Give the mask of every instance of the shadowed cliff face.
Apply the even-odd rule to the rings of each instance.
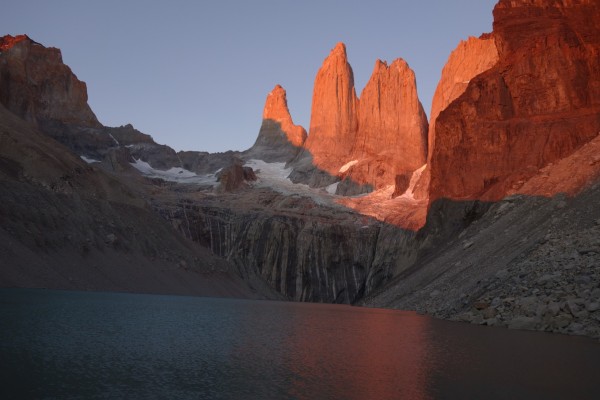
[[[257,284],[252,288],[240,279],[236,268],[197,244],[187,240],[148,207],[144,188],[139,177],[127,180],[127,176],[110,175],[95,167],[89,166],[67,148],[12,113],[0,104],[0,218],[0,287],[37,287],[76,290],[129,291],[134,292],[258,298],[261,292],[272,298],[280,298],[258,278],[248,277]]]
[[[599,134],[600,126],[600,9],[594,1],[500,1],[494,11],[494,30],[492,36],[496,43],[499,59],[495,66],[472,79],[464,93],[440,113],[435,123],[435,142],[432,152],[430,166],[431,176],[430,203],[439,198],[498,200],[510,193],[518,193],[524,182],[540,173],[541,169],[569,155]],[[538,185],[540,192],[556,194],[549,186],[545,188]]]
[[[297,301],[352,303],[390,279],[411,264],[417,256],[421,242],[415,240],[415,233],[359,215],[341,206],[319,204],[309,197],[282,194],[266,189],[246,188],[233,193],[223,193],[218,197],[180,191],[176,197],[166,193],[156,193],[153,206],[183,234],[207,247],[237,267],[243,275],[256,273],[279,292]]]
[[[60,50],[55,48],[47,48],[38,43],[33,41],[25,35],[14,37],[8,35],[0,38],[0,102],[9,110],[26,120],[39,123],[49,120],[56,120],[65,123],[74,124],[91,127],[100,127],[99,122],[87,103],[87,91],[85,83],[78,80],[69,67],[63,64]]]
[[[305,129],[301,126],[294,124],[287,105],[287,97],[285,89],[277,84],[274,89],[268,94],[264,107],[263,116],[261,127],[256,141],[252,147],[243,153],[243,157],[247,159],[255,158],[263,160],[267,162],[287,162],[292,160],[297,154],[306,140],[307,134]]]
[[[42,46],[25,35],[13,36],[8,35],[0,38],[0,101],[8,110],[27,121],[35,123],[39,129],[69,148],[75,153],[99,161],[111,156],[121,146],[128,146],[124,151],[130,153],[129,158],[134,157],[151,163],[158,168],[168,168],[172,166],[180,166],[181,162],[175,151],[167,146],[156,144],[151,137],[140,132],[129,125],[114,128],[102,126],[87,103],[87,89],[85,83],[77,79],[69,67],[63,63],[60,49]]]

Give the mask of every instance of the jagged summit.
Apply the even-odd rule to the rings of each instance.
[[[27,41],[33,44],[39,45],[43,47],[40,43],[33,41],[28,35],[24,34],[13,36],[9,34],[2,37],[0,37],[0,53],[8,50],[14,46],[18,43],[23,41]]]
[[[331,54],[339,54],[344,56],[345,58],[346,56],[346,45],[342,42],[338,42],[331,51],[330,55]]]
[[[315,78],[313,93],[309,134],[305,147],[311,154],[317,166],[329,172],[336,172],[342,164],[338,165],[340,159],[346,157],[351,151],[358,124],[358,99],[355,92],[353,71],[347,60],[346,46],[339,42],[324,61]]]
[[[382,61],[376,62],[373,72],[360,96],[359,107],[358,129],[352,152],[352,159],[359,160],[348,173],[348,177],[357,182],[371,184],[376,190],[395,184],[397,176],[404,176],[409,182],[411,174],[425,163],[427,147],[427,118],[418,97],[415,75],[405,60],[398,58],[389,65]]]
[[[320,187],[342,180],[336,190],[338,194],[346,195],[362,193],[395,185],[397,176],[401,175],[410,180],[410,175],[424,164],[427,150],[427,119],[418,97],[414,73],[405,61],[399,58],[390,63],[380,60],[376,60],[371,78],[358,99],[355,90],[353,72],[347,59],[346,46],[339,42],[324,61],[315,79],[309,136],[306,142],[303,162],[298,162],[291,176],[293,180]],[[306,165],[308,157],[313,165]]]
[[[281,85],[277,84],[271,92],[267,96],[263,112],[263,120],[270,120],[281,124],[283,132],[290,143],[295,146],[302,146],[307,136],[306,131],[300,126],[294,125],[287,103],[287,95],[285,90]]]
[[[255,158],[270,162],[287,162],[293,159],[297,154],[306,140],[307,134],[305,129],[301,126],[294,124],[288,108],[286,91],[281,85],[277,84],[274,88],[267,96],[263,112],[263,118],[260,130],[255,144],[248,150],[244,153],[244,157],[248,159]]]
[[[87,103],[88,98],[86,84],[78,79],[68,66],[63,63],[61,51],[55,48],[47,48],[32,40],[26,35],[13,36],[7,35],[0,39],[0,89],[0,101],[7,109],[28,121],[44,125],[59,123],[93,127],[99,127],[100,123]]]

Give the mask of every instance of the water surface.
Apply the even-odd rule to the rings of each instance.
[[[532,332],[523,332],[440,321],[408,312],[342,306],[171,296],[56,291],[27,289],[0,289],[0,398],[93,399],[133,398],[154,399],[536,399],[600,399],[600,343],[589,339]]]

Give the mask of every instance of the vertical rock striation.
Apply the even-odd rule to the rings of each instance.
[[[339,42],[325,60],[315,79],[310,130],[300,162],[295,163],[291,179],[318,187],[343,180],[337,187],[337,194],[348,195],[362,193],[394,185],[398,178],[409,179],[411,173],[425,163],[427,148],[427,119],[418,98],[414,73],[405,61],[398,59],[388,66],[385,62],[377,61],[371,78],[362,93],[360,101],[356,96],[352,69],[347,61],[346,47]]]
[[[200,202],[155,203],[159,213],[169,219],[182,234],[207,247],[236,266],[244,277],[257,274],[276,290],[291,299],[297,301],[340,303],[352,303],[374,290],[404,270],[414,262],[419,250],[414,232],[383,224],[340,208],[315,204],[310,198],[283,195],[268,191],[241,190],[235,193],[222,193],[219,198],[207,198]]]
[[[346,48],[343,43],[338,43],[325,60],[316,77],[314,86],[309,133],[305,146],[306,150],[312,155],[313,162],[317,167],[334,175],[345,162],[339,163],[350,155],[354,142],[358,126],[358,99],[355,92],[353,71],[347,60]]]
[[[403,59],[397,59],[389,66],[384,62],[377,60],[371,77],[360,96],[358,127],[350,159],[357,160],[356,164],[350,167],[345,177],[355,182],[372,185],[376,189],[395,184],[396,181],[409,181],[413,171],[421,167],[426,162],[427,140],[427,118],[418,97],[414,73]]]
[[[448,105],[465,92],[469,83],[474,77],[491,68],[498,62],[498,53],[493,36],[489,35],[482,35],[480,38],[470,37],[465,41],[461,41],[455,50],[452,51],[442,71],[440,80],[437,86],[432,100],[429,131],[429,147],[430,151],[435,139],[435,122],[438,116]]]

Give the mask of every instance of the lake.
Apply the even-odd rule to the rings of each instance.
[[[57,291],[37,289],[0,289],[0,399],[409,399],[600,399],[600,342],[589,339],[533,332],[525,332],[440,321],[410,312],[331,305],[154,295]]]

